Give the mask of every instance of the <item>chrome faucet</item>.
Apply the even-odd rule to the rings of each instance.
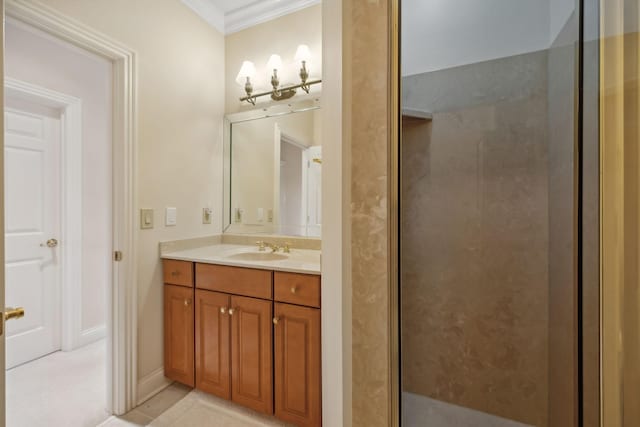
[[[258,250],[262,252],[266,250],[265,249],[267,245],[264,241],[257,241],[256,243],[258,246]]]

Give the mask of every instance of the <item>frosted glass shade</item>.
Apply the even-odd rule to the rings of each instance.
[[[300,62],[305,61],[307,62],[311,60],[311,53],[308,46],[303,44],[299,45],[296,52],[295,57],[296,62]]]
[[[248,77],[253,80],[256,74],[256,69],[254,63],[250,61],[244,61],[238,74],[236,78],[236,82],[243,87],[246,83],[247,76]]]
[[[276,54],[272,54],[267,64],[267,68],[270,74],[274,69],[278,70],[282,70],[282,60],[280,56]]]

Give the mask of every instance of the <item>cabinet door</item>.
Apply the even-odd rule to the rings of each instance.
[[[194,386],[194,314],[193,301],[194,289],[172,285],[164,285],[164,364],[166,377],[192,387]]]
[[[263,413],[273,414],[273,370],[272,351],[272,302],[247,297],[231,296],[232,344],[232,400],[237,403]]]
[[[276,303],[274,320],[275,340],[275,413],[278,418],[295,424],[299,426],[321,426],[321,359],[320,310],[287,304]]]
[[[196,388],[226,399],[231,399],[230,376],[230,322],[228,313],[230,300],[229,295],[210,291],[196,290],[196,354]]]

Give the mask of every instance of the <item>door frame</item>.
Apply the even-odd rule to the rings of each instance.
[[[59,239],[64,243],[59,247],[61,263],[59,274],[61,296],[60,315],[61,350],[70,351],[84,344],[81,328],[81,276],[82,254],[81,242],[82,230],[82,123],[82,101],[77,98],[12,78],[7,77],[4,81],[5,96],[9,96],[59,110],[61,126],[60,163],[61,184],[60,191],[60,232]],[[96,332],[104,336],[106,331],[102,330]]]
[[[111,413],[122,414],[133,408],[137,402],[137,289],[135,215],[137,207],[136,163],[137,137],[136,52],[129,48],[90,28],[79,23],[47,6],[32,0],[6,0],[4,14],[17,20],[107,59],[113,63],[113,126],[112,130],[113,160],[113,248],[122,254],[121,261],[113,263],[112,287],[108,300],[110,314],[108,324],[108,368],[109,388],[107,408]]]

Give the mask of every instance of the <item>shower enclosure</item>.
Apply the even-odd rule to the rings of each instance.
[[[598,106],[599,52],[598,1],[589,0],[401,0],[401,135],[399,147],[399,276],[400,401],[402,426],[455,427],[599,426],[599,189]]]

